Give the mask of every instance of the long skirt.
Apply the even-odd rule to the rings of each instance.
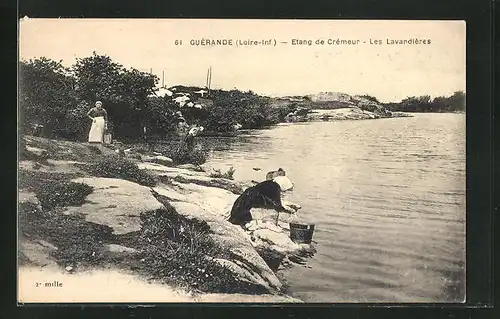
[[[103,143],[105,130],[105,121],[104,117],[95,117],[93,122],[89,133],[89,137],[88,141],[91,143]]]

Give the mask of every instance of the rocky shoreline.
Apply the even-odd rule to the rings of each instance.
[[[362,109],[358,107],[341,107],[343,108],[331,109],[316,109],[312,110],[305,115],[288,117],[286,122],[308,122],[331,121],[354,120],[360,120],[381,119],[387,118],[410,117],[414,115],[402,112],[386,112],[378,111],[374,112]]]
[[[167,157],[153,154],[128,154],[126,161],[134,163],[141,173],[153,178],[156,183],[146,186],[132,180],[91,175],[86,167],[98,158],[120,161],[112,147],[97,148],[86,143],[76,143],[25,136],[26,150],[33,158],[22,156],[19,166],[21,175],[19,190],[20,223],[19,256],[21,269],[54,269],[70,276],[90,271],[103,271],[132,270],[132,275],[147,285],[150,276],[160,280],[164,286],[187,291],[194,296],[192,300],[242,302],[256,300],[255,296],[268,302],[301,302],[286,295],[286,285],[280,277],[280,271],[303,262],[315,254],[314,244],[297,244],[290,239],[288,222],[296,220],[293,214],[280,213],[280,223],[275,223],[277,212],[270,209],[252,209],[253,221],[242,228],[226,221],[235,199],[253,182],[244,183],[222,178],[216,178],[194,165],[174,166]],[[49,196],[32,185],[46,180],[59,181],[85,189],[90,188],[80,202],[59,204],[47,209],[48,201],[39,196]],[[171,269],[177,255],[180,263],[186,247],[197,253],[188,256],[194,265],[206,265],[206,267],[188,268]],[[169,255],[168,238],[176,245],[176,254]],[[298,211],[301,205],[285,202],[289,209]],[[186,245],[184,238],[190,238],[192,246]],[[199,237],[199,247],[194,247]],[[192,284],[199,280],[199,287]],[[167,228],[171,233],[162,233]]]
[[[344,108],[329,110],[314,110],[312,113],[308,115],[307,121],[327,121],[350,120],[379,119],[384,118],[411,117],[412,115],[407,113],[399,112],[389,112],[385,113],[379,112],[373,112],[361,109],[357,107],[352,107],[350,108]]]

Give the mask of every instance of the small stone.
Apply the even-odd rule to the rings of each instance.
[[[142,160],[146,162],[154,163],[166,166],[170,166],[173,164],[173,160],[170,158],[165,156],[159,155],[155,155],[157,156],[145,156]]]
[[[197,166],[193,164],[182,164],[177,166],[179,168],[181,168],[189,170],[198,171],[200,170],[199,166]]]
[[[121,253],[133,253],[137,252],[137,250],[132,248],[120,245],[114,244],[109,244],[105,246],[107,247],[107,248],[110,252]]]
[[[73,267],[71,266],[67,266],[65,269],[66,271],[71,272],[73,269]]]

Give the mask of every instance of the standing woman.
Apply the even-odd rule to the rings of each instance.
[[[87,114],[87,115],[93,122],[89,133],[89,137],[88,142],[91,143],[103,143],[104,139],[105,130],[107,129],[107,114],[106,110],[102,106],[102,101],[97,101],[94,108],[91,109]]]

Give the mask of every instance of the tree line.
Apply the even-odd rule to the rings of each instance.
[[[391,111],[408,112],[433,112],[437,113],[454,112],[465,112],[466,108],[466,94],[461,91],[457,91],[452,95],[447,97],[445,96],[440,96],[433,98],[427,95],[415,97],[415,96],[406,98],[399,102],[382,103],[375,97],[368,95],[364,95],[360,96],[380,104]]]
[[[168,136],[175,133],[179,117],[176,113],[180,110],[187,122],[202,125],[210,132],[225,132],[233,130],[234,125],[239,124],[244,128],[260,128],[283,121],[284,117],[293,109],[293,105],[272,106],[271,99],[256,94],[250,91],[246,92],[235,90],[228,91],[220,90],[212,90],[207,104],[201,109],[182,107],[168,96],[160,97],[154,94],[159,80],[158,76],[130,68],[126,68],[106,55],[98,55],[95,51],[91,57],[79,58],[71,67],[65,67],[59,62],[44,57],[20,62],[19,73],[19,101],[20,129],[21,133],[30,134],[35,127],[42,127],[42,135],[48,137],[58,137],[73,140],[85,140],[91,124],[86,114],[97,100],[101,100],[108,113],[109,122],[108,126],[112,131],[115,138],[135,138],[142,137],[144,133],[143,128],[147,127],[147,133],[156,136]],[[188,93],[200,88],[185,88]]]

